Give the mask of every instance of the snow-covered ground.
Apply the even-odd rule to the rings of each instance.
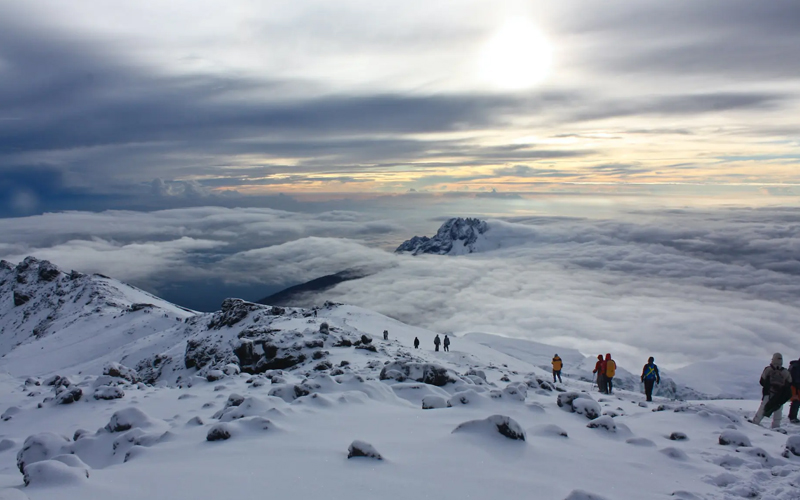
[[[213,315],[189,312],[108,278],[48,274],[49,265],[29,261],[20,284],[19,269],[5,269],[0,324],[3,349],[0,390],[0,499],[114,499],[291,498],[540,498],[557,499],[725,498],[800,499],[800,426],[785,423],[781,433],[747,423],[758,404],[753,400],[677,401],[662,397],[649,404],[638,390],[638,367],[619,368],[620,389],[610,396],[598,394],[590,382],[593,359],[576,351],[479,333],[452,337],[451,352],[433,352],[434,332],[404,324],[362,308],[332,304],[316,309],[273,308],[231,300]],[[682,383],[700,378],[706,385],[692,387],[711,396],[752,390],[744,377],[723,385],[724,374],[744,363],[743,359],[709,363],[673,372],[669,394],[696,393]],[[553,386],[547,360],[557,352],[565,360],[564,382]],[[383,458],[347,457],[354,447]],[[14,290],[27,292],[27,302],[13,301]],[[415,336],[421,341],[421,349],[412,348]]]

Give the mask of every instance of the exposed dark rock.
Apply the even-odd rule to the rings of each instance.
[[[138,380],[138,373],[133,369],[119,363],[107,363],[103,370],[103,374],[112,377],[124,379],[131,383],[136,383]]]
[[[371,344],[361,344],[355,347],[357,349],[366,350],[375,353],[377,353],[377,348],[375,345]]]
[[[372,342],[372,338],[366,335],[364,335],[362,334],[360,338],[362,344],[369,344]]]
[[[153,304],[147,303],[133,303],[129,308],[129,312],[134,312],[146,309],[151,309],[157,307]]]
[[[80,400],[83,395],[83,391],[77,387],[73,387],[69,388],[66,388],[57,394],[55,400],[56,404],[70,404]]]
[[[13,293],[13,298],[15,306],[21,306],[30,301],[32,297],[21,292],[19,292],[15,290]]]
[[[209,431],[206,438],[207,440],[212,442],[215,441],[227,440],[231,437],[231,433],[228,427],[225,423],[221,423],[213,426]]]
[[[418,363],[413,363],[402,361],[394,361],[384,366],[380,373],[379,378],[382,380],[392,379],[402,381],[409,379],[428,384],[439,386],[443,386],[449,383],[456,382],[456,380],[446,368],[434,364]]]
[[[341,337],[337,342],[332,345],[335,347],[352,347],[353,345],[352,341],[351,340],[344,337]]]
[[[359,457],[372,458],[370,459],[382,460],[382,457],[372,445],[363,441],[356,440],[351,443],[348,449],[348,459]]]
[[[669,439],[675,441],[683,441],[688,440],[688,436],[685,433],[681,432],[673,432],[669,435]]]
[[[225,327],[230,327],[238,323],[247,317],[249,313],[263,308],[263,306],[245,301],[241,299],[229,298],[223,301],[220,311],[216,313],[208,325],[208,329],[219,329]]]
[[[323,361],[315,366],[313,370],[320,371],[329,370],[333,368],[332,364],[328,361]]]

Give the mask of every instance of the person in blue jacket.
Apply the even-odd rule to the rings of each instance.
[[[654,361],[654,357],[650,356],[648,360],[648,364],[644,365],[641,380],[644,384],[645,387],[646,401],[652,401],[652,394],[655,384],[660,384],[660,376],[658,368]]]

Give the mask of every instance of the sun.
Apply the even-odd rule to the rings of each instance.
[[[497,31],[484,45],[480,58],[480,75],[482,80],[497,88],[509,90],[519,90],[532,87],[544,80],[549,71],[552,59],[552,51],[549,42],[539,30],[531,23],[521,20],[509,21]]]

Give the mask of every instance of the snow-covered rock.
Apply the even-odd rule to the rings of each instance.
[[[384,460],[380,453],[370,444],[364,441],[358,440],[354,440],[348,448],[348,459],[360,457],[369,458],[379,460]]]
[[[131,383],[135,383],[138,382],[138,373],[133,369],[116,362],[110,362],[103,367],[103,374],[111,377],[124,379]]]
[[[563,500],[609,500],[605,497],[595,493],[587,492],[583,490],[573,490]]]
[[[735,430],[726,429],[721,432],[718,439],[719,444],[722,445],[740,447],[748,447],[752,446],[750,439],[743,433]]]
[[[589,422],[586,427],[593,429],[599,429],[604,430],[608,432],[616,432],[617,426],[612,417],[608,416],[601,416]]]
[[[473,420],[462,423],[454,429],[453,433],[462,432],[478,433],[488,435],[494,435],[499,434],[513,440],[526,441],[526,433],[518,423],[513,419],[507,416],[501,415],[493,415],[483,420]]]
[[[219,423],[211,427],[208,432],[206,438],[207,441],[218,441],[227,440],[232,436],[231,431],[229,425],[225,423]]]
[[[796,456],[800,456],[800,435],[795,435],[789,436],[785,444],[785,455],[788,459],[789,454]]]
[[[24,482],[26,486],[63,486],[80,484],[89,477],[88,469],[72,467],[62,461],[56,460],[44,460],[24,466]]]
[[[437,409],[450,407],[448,400],[441,396],[429,395],[422,398],[422,409]]]
[[[118,411],[113,414],[108,423],[104,428],[107,431],[113,433],[126,431],[133,428],[145,428],[152,427],[156,422],[137,407],[130,407]]]
[[[93,393],[92,397],[97,400],[110,400],[123,398],[125,394],[123,390],[118,387],[114,386],[103,385],[96,388]]]
[[[44,432],[38,434],[32,435],[27,438],[17,456],[17,468],[24,473],[25,466],[66,453],[71,442],[66,437],[55,434],[51,432]]]
[[[599,403],[587,397],[581,397],[573,400],[572,405],[573,411],[578,414],[582,415],[591,420],[598,418],[601,414],[601,408]]]
[[[438,365],[426,363],[419,363],[400,361],[394,361],[384,366],[380,373],[380,380],[396,380],[401,382],[407,380],[412,380],[437,386],[443,386],[456,381],[454,374],[447,369]]]

